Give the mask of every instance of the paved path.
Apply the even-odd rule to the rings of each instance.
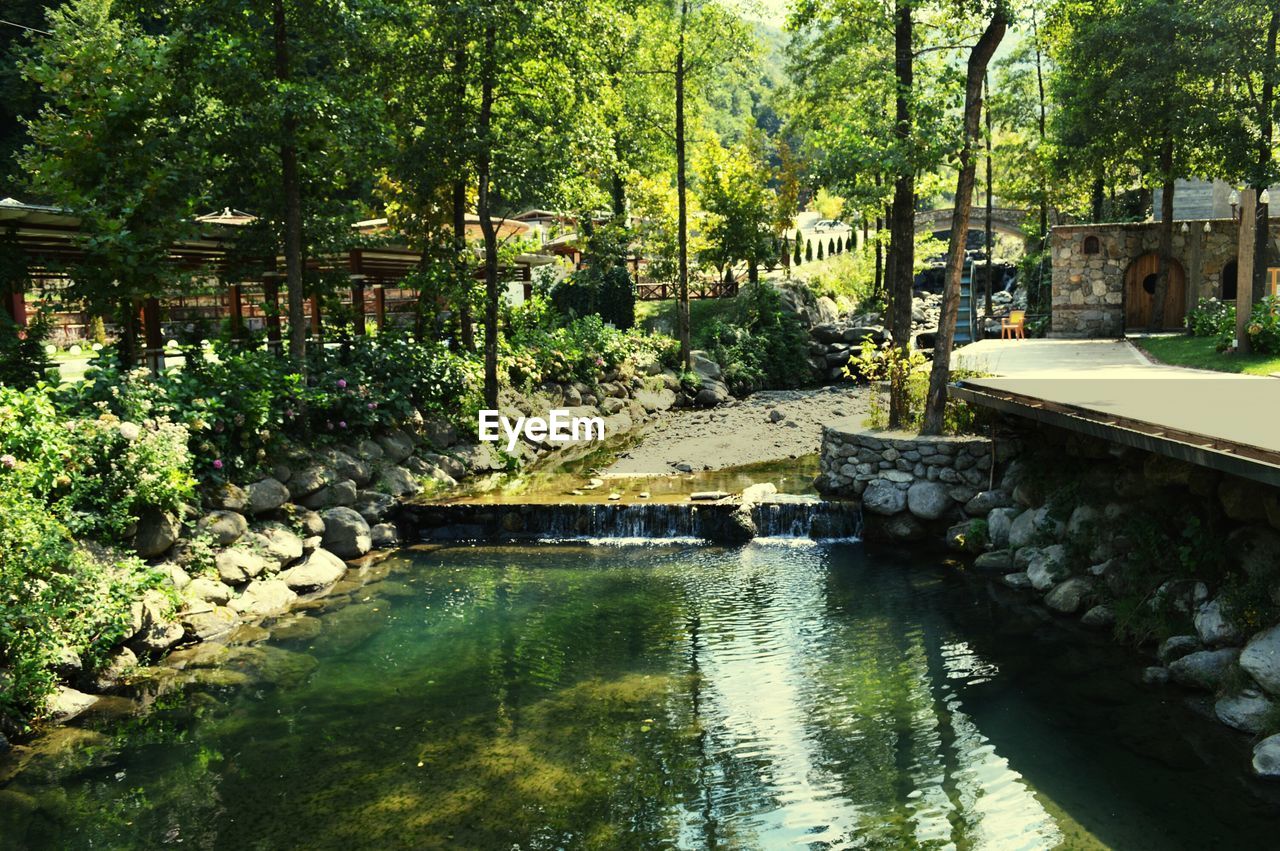
[[[1126,341],[1029,340],[985,340],[956,351],[952,365],[993,374],[993,378],[966,380],[967,385],[1009,392],[1185,432],[1280,453],[1280,379],[1214,372],[1153,363]]]

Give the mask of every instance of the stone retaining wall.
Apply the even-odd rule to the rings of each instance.
[[[1225,475],[1208,468],[1044,426],[1026,426],[1020,442],[1027,449],[1002,472],[997,487],[966,506],[973,518],[948,528],[945,539],[951,548],[974,555],[973,566],[997,583],[1038,601],[1055,616],[1078,618],[1085,626],[1114,631],[1119,641],[1142,644],[1152,657],[1141,677],[1152,688],[1180,688],[1200,693],[1218,721],[1255,738],[1253,769],[1261,776],[1280,777],[1280,489]]]
[[[983,437],[923,437],[903,432],[867,431],[842,431],[827,427],[823,433],[817,489],[828,497],[859,497],[862,502],[867,535],[903,541],[920,539],[930,527],[941,526],[987,510],[984,494],[991,488],[993,465],[1008,459],[1016,449],[1012,443],[994,444]]]

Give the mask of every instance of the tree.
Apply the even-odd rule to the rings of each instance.
[[[802,232],[797,228],[795,236],[794,243],[793,264],[797,266],[801,265],[803,261],[802,248],[801,248],[803,239]]]
[[[194,212],[203,200],[203,157],[193,135],[200,106],[198,93],[181,67],[182,38],[147,35],[136,21],[113,15],[111,0],[75,0],[48,13],[50,35],[36,43],[36,51],[22,66],[22,74],[40,89],[46,103],[25,125],[31,141],[20,158],[36,193],[80,217],[82,257],[71,264],[68,297],[83,302],[91,313],[117,312],[121,322],[120,355],[126,365],[139,362],[139,311],[143,299],[165,295],[181,276],[168,260],[172,243],[195,234]]]
[[[747,263],[749,282],[757,282],[759,264],[773,254],[776,198],[767,185],[773,176],[761,149],[761,140],[753,137],[725,149],[717,142],[710,143],[705,149],[699,186],[701,204],[709,215],[704,230],[708,247],[700,255],[700,259],[717,267],[723,276],[728,267],[739,262]]]
[[[959,169],[946,271],[946,280],[922,429],[923,434],[942,434],[947,396],[946,388],[960,297],[961,281],[976,168],[974,149],[979,141],[983,87],[988,64],[1004,36],[1007,26],[1006,10],[1002,0],[997,0],[990,22],[972,50],[968,61],[965,99],[963,114],[963,141],[959,156]]]

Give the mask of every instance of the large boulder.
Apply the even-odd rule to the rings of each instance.
[[[1236,626],[1224,613],[1220,600],[1212,600],[1199,607],[1194,619],[1194,625],[1201,642],[1207,647],[1220,647],[1230,645],[1238,645],[1242,637]]]
[[[288,489],[295,500],[299,500],[314,493],[329,484],[338,480],[336,474],[332,469],[322,465],[312,465],[292,474],[287,484]]]
[[[367,490],[358,492],[356,501],[352,506],[371,525],[381,523],[397,505],[396,499],[389,494]]]
[[[1264,739],[1254,746],[1252,766],[1254,772],[1258,777],[1271,778],[1280,777],[1280,734],[1275,734]]]
[[[934,520],[940,518],[951,507],[952,503],[947,487],[939,481],[915,481],[907,491],[907,507],[915,517],[925,520]]]
[[[1271,694],[1280,694],[1280,624],[1255,634],[1240,654],[1240,666]]]
[[[215,556],[215,566],[222,582],[234,585],[242,584],[259,575],[272,566],[270,562],[256,551],[247,547],[234,547],[220,552]]]
[[[980,570],[1003,573],[1015,571],[1015,565],[1012,552],[1006,549],[1002,549],[981,553],[974,561],[974,567]]]
[[[324,549],[316,549],[301,562],[288,570],[281,573],[279,577],[289,588],[298,593],[309,593],[329,587],[346,573],[348,567],[339,557]]]
[[[1027,574],[1034,588],[1038,591],[1044,592],[1067,579],[1070,572],[1063,558],[1052,546],[1044,549],[1027,567]]]
[[[282,568],[302,557],[303,553],[303,539],[291,529],[280,523],[266,523],[246,537],[252,540],[252,545],[266,558],[273,562],[276,568]]]
[[[274,478],[269,477],[249,485],[247,489],[247,510],[252,515],[260,515],[277,510],[290,499],[290,492],[286,486]]]
[[[446,449],[456,443],[458,439],[456,431],[448,421],[439,417],[429,417],[421,424],[421,432],[431,446],[438,450]]]
[[[383,470],[378,483],[379,488],[396,497],[413,497],[422,491],[422,487],[413,474],[403,467],[393,466]]]
[[[289,609],[297,598],[297,593],[279,578],[251,582],[240,596],[232,600],[229,605],[232,610],[248,618],[265,617],[283,613]]]
[[[690,353],[690,362],[692,371],[701,379],[715,381],[719,381],[722,377],[722,367],[706,351],[695,350]]]
[[[1009,546],[1010,534],[1013,521],[1020,513],[1019,509],[1008,507],[993,509],[987,516],[988,537],[992,547],[1003,548]]]
[[[248,523],[245,517],[237,512],[222,510],[209,513],[200,520],[197,527],[200,532],[211,537],[216,546],[229,546],[239,540],[248,529]]]
[[[1037,529],[1036,522],[1038,514],[1037,509],[1028,508],[1021,513],[1013,520],[1008,533],[1008,544],[1014,550],[1031,545],[1037,536]]]
[[[227,603],[232,595],[232,590],[223,582],[204,577],[197,577],[191,581],[183,591],[182,596],[189,601],[202,603],[223,604]]]
[[[1092,580],[1088,577],[1073,577],[1062,582],[1053,588],[1046,596],[1044,600],[1047,607],[1055,611],[1066,614],[1073,614],[1078,611],[1084,601],[1092,591]]]
[[[402,432],[391,432],[377,437],[377,444],[383,449],[385,457],[393,463],[399,464],[409,457],[414,452],[414,444],[412,439]]]
[[[141,513],[134,538],[134,549],[142,558],[153,558],[162,555],[177,541],[181,533],[181,523],[174,514],[149,507]]]
[[[886,516],[896,515],[906,509],[907,499],[907,492],[897,487],[895,483],[881,479],[869,483],[862,496],[862,504],[864,509],[870,512]]]
[[[1238,647],[1215,650],[1203,650],[1190,653],[1172,662],[1168,667],[1173,681],[1186,687],[1212,691],[1218,688],[1240,655]]]
[[[1189,635],[1175,635],[1165,639],[1159,645],[1157,649],[1157,657],[1162,664],[1167,665],[1174,661],[1203,648],[1197,636]]]
[[[95,695],[87,694],[65,686],[60,686],[45,700],[45,712],[51,722],[57,724],[66,722],[87,710],[97,703],[100,698]]]
[[[153,590],[147,592],[135,606],[139,611],[141,625],[129,641],[129,646],[138,654],[146,656],[160,654],[184,638],[184,629],[172,614],[170,603],[163,593]]]
[[[325,523],[325,532],[323,536],[323,547],[343,559],[357,558],[369,552],[372,546],[369,524],[359,513],[349,507],[337,507],[323,511],[321,515]]]
[[[442,470],[453,479],[460,479],[466,476],[466,468],[456,459],[448,455],[433,453],[421,453],[419,457],[425,462]],[[671,394],[672,404],[674,404],[674,394]]]
[[[339,506],[349,506],[353,504],[357,497],[358,490],[356,482],[350,479],[346,479],[326,486],[300,500],[301,504],[305,507],[312,510],[319,510]]]
[[[214,487],[209,491],[205,501],[208,506],[215,509],[243,512],[248,504],[248,496],[245,490],[232,483],[224,483]]]
[[[818,324],[829,324],[837,322],[839,318],[839,310],[835,301],[826,295],[819,297],[816,301],[817,314],[816,319]]]
[[[1280,532],[1257,526],[1236,529],[1226,537],[1225,548],[1228,557],[1251,577],[1270,577],[1280,575]]]
[[[965,503],[964,509],[968,515],[975,517],[985,517],[995,509],[1010,506],[1012,501],[1007,493],[999,489],[983,491],[978,493]]]
[[[399,546],[401,542],[398,529],[394,523],[379,523],[371,526],[371,537],[373,548],[378,550],[387,549]]]
[[[926,533],[925,528],[915,516],[908,512],[904,511],[886,518],[880,524],[882,533],[892,541],[906,542],[922,540]]]
[[[239,622],[236,613],[226,606],[210,604],[197,604],[181,614],[180,620],[188,637],[194,640],[203,641],[229,633]]]
[[[1222,697],[1215,703],[1214,711],[1219,720],[1237,730],[1255,735],[1264,731],[1274,716],[1275,704],[1260,692],[1254,689],[1246,689],[1238,694]]]

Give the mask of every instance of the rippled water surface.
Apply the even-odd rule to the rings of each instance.
[[[1180,694],[1134,686],[1141,660],[1104,642],[1064,642],[1057,626],[993,602],[984,586],[945,566],[866,553],[859,545],[756,545],[740,550],[558,546],[444,549],[404,554],[309,613],[285,619],[269,641],[250,631],[232,648],[188,651],[185,670],[152,689],[150,714],[91,718],[40,743],[0,790],[0,846],[40,848],[647,848],[1273,848],[1280,815],[1270,790],[1244,779],[1249,743],[1187,709]]]

